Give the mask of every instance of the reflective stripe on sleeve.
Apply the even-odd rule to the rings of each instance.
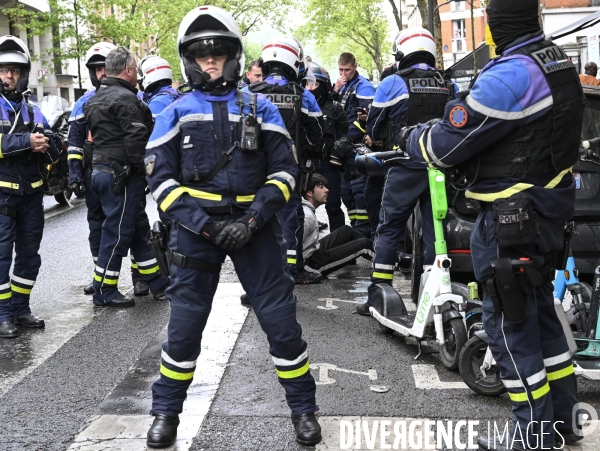
[[[17,183],[4,182],[0,181],[0,187],[10,188],[11,189],[18,190],[19,188],[19,184]]]
[[[357,127],[361,132],[366,133],[366,131],[358,121],[354,121],[353,124],[353,125]]]
[[[152,196],[155,201],[158,201],[158,199],[163,192],[168,188],[172,186],[180,186],[180,183],[173,179],[168,179],[160,184],[156,190],[152,193]]]
[[[287,185],[284,183],[278,180],[272,179],[274,180],[269,180],[265,183],[268,184],[273,184],[279,188],[282,192],[286,201],[286,202],[290,200],[289,199],[291,195],[290,191]]]
[[[68,154],[68,160],[75,160],[73,159],[83,160],[83,156],[78,154]]]
[[[206,192],[185,187],[179,187],[171,191],[163,201],[160,205],[160,209],[164,212],[172,205],[172,203],[185,193],[189,194],[192,197],[209,200],[217,201],[217,202],[222,200],[222,195],[214,194]]]
[[[281,171],[268,175],[267,178],[269,180],[276,178],[280,178],[286,181],[290,186],[292,190],[295,188],[295,181],[294,177],[290,174],[286,172]]]
[[[32,188],[36,188],[42,186],[43,184],[43,180],[39,180],[39,181],[31,183]]]
[[[236,196],[236,201],[239,202],[251,202],[254,200],[255,196],[256,195],[239,195],[241,196]]]

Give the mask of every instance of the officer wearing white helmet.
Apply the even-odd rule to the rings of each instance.
[[[0,125],[0,189],[2,195],[0,199],[0,338],[13,338],[20,335],[16,325],[32,328],[44,328],[45,322],[32,314],[29,305],[29,299],[42,261],[38,252],[43,233],[44,220],[43,203],[44,168],[58,159],[61,142],[51,131],[46,119],[37,108],[27,103],[24,94],[27,90],[31,65],[29,52],[24,42],[13,36],[2,36],[0,40],[0,113],[3,119]],[[9,273],[13,260],[13,247],[15,252],[12,278]]]
[[[179,94],[172,86],[172,80],[173,76],[171,66],[165,59],[155,55],[148,55],[139,62],[138,67],[139,78],[138,79],[138,86],[140,90],[141,98],[148,106],[152,112],[152,116],[155,117],[165,108],[178,98]]]
[[[322,437],[314,412],[318,409],[315,402],[316,384],[309,370],[308,349],[296,317],[296,303],[293,295],[294,283],[286,264],[286,248],[276,214],[286,204],[295,188],[297,169],[292,155],[290,138],[278,110],[262,95],[237,90],[244,68],[243,37],[237,24],[228,11],[212,6],[193,8],[184,18],[178,31],[178,48],[184,76],[192,89],[156,117],[154,129],[147,146],[145,164],[148,183],[159,208],[172,219],[167,257],[170,262],[171,284],[166,293],[170,301],[170,315],[167,341],[163,344],[159,378],[152,386],[153,400],[150,413],[156,417],[147,435],[147,446],[154,448],[168,447],[175,443],[180,414],[196,369],[202,338],[218,283],[221,266],[228,255],[233,262],[239,279],[252,301],[252,306],[270,344],[269,352],[290,409],[298,443],[314,446]]]
[[[72,190],[78,195],[85,194],[86,204],[88,210],[87,217],[89,228],[89,242],[91,254],[95,264],[98,258],[101,236],[101,230],[105,217],[96,193],[86,189],[90,184],[92,169],[92,161],[93,145],[88,139],[88,128],[84,116],[84,108],[87,103],[96,93],[102,80],[106,77],[105,60],[109,52],[117,48],[114,44],[107,42],[99,42],[90,47],[86,54],[86,65],[93,88],[80,97],[75,104],[69,118],[68,151],[69,183]],[[134,287],[134,295],[139,296],[147,295],[150,291],[147,282],[142,279],[137,268],[137,264],[132,262],[132,279]],[[84,293],[90,295],[94,293],[93,282],[83,288]]]
[[[299,85],[305,66],[302,46],[294,37],[284,35],[268,40],[263,47],[260,62],[265,77],[263,81],[250,85],[246,89],[263,94],[277,107],[294,142],[296,159],[300,170],[299,175],[298,192],[293,192],[289,203],[278,214],[288,248],[288,264],[297,284],[312,284],[322,281],[322,275],[304,270],[302,245],[304,224],[304,215],[300,191],[305,189],[310,175],[314,168],[311,158],[318,158],[323,137],[323,115],[314,96]]]
[[[446,102],[454,98],[455,88],[448,76],[435,69],[435,42],[430,32],[422,28],[411,28],[398,33],[393,45],[393,52],[398,63],[398,72],[383,79],[377,88],[367,121],[367,132],[379,150],[388,151],[398,149],[401,129],[405,126],[426,122],[443,117]],[[403,247],[406,224],[416,205],[420,201],[425,252],[425,264],[432,264],[435,256],[432,213],[426,165],[412,161],[406,157],[397,160],[397,165],[390,169],[386,181],[381,206],[383,210],[374,240],[375,254],[369,294],[370,300],[379,283],[391,285],[396,265],[410,265],[410,259],[398,257],[398,249]],[[373,160],[368,154],[357,159],[357,168],[367,167],[366,173],[370,176],[379,175],[369,171],[369,162],[375,162],[378,169],[382,168],[382,163]],[[368,314],[369,306],[368,301],[357,308],[358,314]]]

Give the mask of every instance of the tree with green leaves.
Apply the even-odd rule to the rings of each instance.
[[[386,62],[385,54],[389,53],[390,43],[388,39],[388,21],[384,10],[382,0],[358,0],[340,3],[329,0],[306,0],[304,11],[308,19],[307,24],[299,28],[296,33],[301,36],[314,39],[323,50],[319,51],[319,55],[332,51],[332,42],[338,42],[342,45],[333,48],[338,54],[346,51],[358,54],[358,61],[362,67],[376,69],[381,73]],[[361,55],[366,55],[365,60],[361,59]]]

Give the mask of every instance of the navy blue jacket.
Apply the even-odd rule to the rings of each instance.
[[[96,90],[94,89],[87,92],[77,100],[69,117],[68,149],[69,184],[77,182],[80,183],[84,181],[83,157],[84,157],[83,149],[88,133],[88,127],[85,121],[84,108],[85,104],[96,94]]]
[[[148,183],[159,208],[184,227],[198,234],[210,218],[204,209],[219,206],[233,206],[244,210],[255,217],[259,227],[263,226],[285,205],[294,189],[297,170],[291,149],[291,140],[277,109],[261,94],[257,94],[257,118],[261,126],[259,151],[241,151],[238,147],[231,153],[232,159],[208,182],[197,181],[200,175],[208,173],[223,153],[231,149],[238,140],[238,129],[240,118],[240,108],[236,102],[236,89],[221,96],[215,96],[195,90],[175,101],[156,117],[154,129],[147,145],[145,163]],[[249,107],[244,107],[244,113],[250,113]]]
[[[0,97],[0,113],[2,117],[0,128],[0,191],[7,194],[25,195],[37,191],[43,190],[43,178],[40,169],[42,165],[52,164],[58,160],[61,143],[59,138],[52,134],[49,124],[37,107],[31,105],[34,117],[30,117],[29,111],[24,101],[16,103]],[[31,148],[29,129],[33,132],[50,134],[49,147],[45,153],[33,152]],[[13,128],[16,119],[16,126]]]
[[[531,123],[548,113],[553,108],[553,98],[548,84],[541,70],[531,57],[512,53],[519,48],[544,39],[544,35],[540,34],[532,38],[518,41],[505,51],[500,57],[493,60],[483,69],[467,97],[447,103],[444,118],[434,125],[420,124],[411,132],[407,145],[407,151],[412,159],[421,164],[447,168],[464,162],[521,127]],[[553,173],[538,177],[478,179],[466,190],[466,197],[489,203],[499,198],[507,198],[514,194],[523,193],[531,199],[535,209],[542,214],[558,221],[569,221],[574,213],[575,186],[571,167],[557,174]]]
[[[358,121],[358,114],[356,110],[357,107],[364,108],[368,112],[375,94],[375,89],[371,83],[357,72],[356,72],[353,78],[349,81],[341,88],[339,93],[332,92],[333,99],[341,103],[346,92],[350,91],[347,101],[344,107],[346,113],[349,126],[348,137],[355,143],[361,143],[366,133],[365,124]]]

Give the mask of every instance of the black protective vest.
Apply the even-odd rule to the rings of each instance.
[[[426,122],[432,119],[439,119],[444,116],[445,106],[448,101],[454,99],[454,91],[452,82],[447,75],[439,71],[424,70],[416,68],[409,68],[398,71],[397,74],[403,78],[409,92],[408,111],[405,125],[410,126]]]
[[[444,115],[446,103],[454,98],[454,89],[451,79],[444,73],[439,71],[425,70],[414,68],[401,69],[396,74],[404,80],[409,93],[407,112],[394,120],[388,120],[386,134],[382,140],[384,149],[390,149],[399,146],[401,130],[404,126],[410,126],[426,122],[432,119],[441,119]]]
[[[520,54],[529,56],[540,68],[550,88],[553,100],[553,107],[548,113],[532,123],[516,130],[478,154],[465,163],[466,174],[469,180],[491,178],[537,176],[545,174],[556,174],[574,165],[578,160],[585,103],[585,99],[576,69],[561,48],[549,41],[543,41],[519,49],[510,54]]]
[[[324,102],[320,107],[323,114],[324,127],[323,132],[323,142],[321,152],[318,153],[317,157],[326,159],[330,157],[332,151],[338,134],[338,129],[342,127],[341,122],[345,120],[345,113],[341,104],[328,98]]]
[[[294,142],[296,148],[305,151],[306,144],[302,137],[303,133],[300,133],[300,113],[302,97],[304,90],[301,86],[294,82],[289,82],[283,86],[273,85],[263,81],[252,84],[248,87],[252,92],[261,93],[267,97],[270,102],[278,108],[288,132]]]

